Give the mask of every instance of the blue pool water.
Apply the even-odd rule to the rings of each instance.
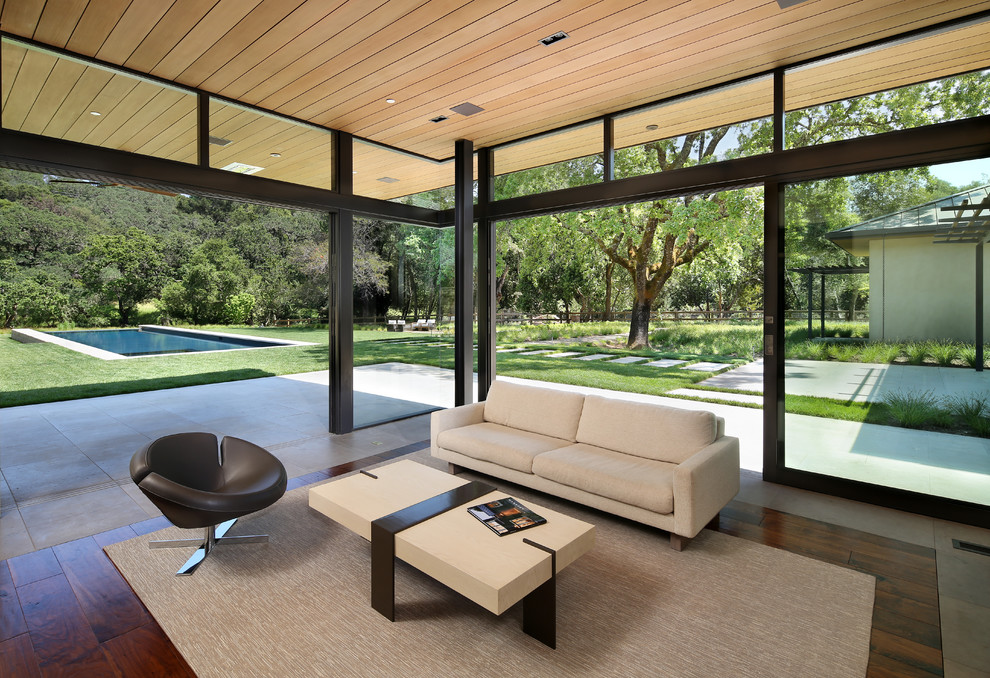
[[[168,330],[123,329],[119,330],[71,331],[49,332],[53,336],[125,356],[134,356],[194,352],[277,346],[285,345],[279,342],[218,335],[184,333],[180,330]]]

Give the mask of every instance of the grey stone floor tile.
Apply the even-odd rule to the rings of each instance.
[[[123,489],[115,485],[111,487],[31,505],[20,509],[21,516],[35,546],[39,549],[131,524],[148,518],[146,512],[131,499]]]
[[[944,678],[990,678],[990,669],[986,670],[982,670],[966,666],[955,661],[943,658],[943,664]]]
[[[926,517],[807,491],[781,485],[768,504],[767,507],[817,520],[892,538],[930,548],[934,548],[934,534],[933,519]]]
[[[16,508],[13,496],[1,472],[0,475],[0,515],[12,510],[15,510]]]
[[[976,670],[990,672],[990,635],[987,631],[990,627],[990,607],[986,607],[953,597],[941,595],[939,599],[943,658]]]
[[[13,510],[0,515],[0,561],[35,551],[35,546],[25,526],[19,511]]]
[[[149,517],[154,518],[162,515],[161,511],[148,499],[137,485],[128,478],[125,482],[119,482],[119,486],[145,513]]]
[[[4,469],[4,476],[15,500],[21,509],[24,502],[41,500],[48,497],[102,485],[110,481],[110,476],[83,454],[77,452],[75,457],[55,463],[45,460]]]
[[[0,441],[0,467],[5,468],[35,461],[41,458],[56,459],[63,455],[77,453],[79,449],[59,431],[53,435],[19,441]]]

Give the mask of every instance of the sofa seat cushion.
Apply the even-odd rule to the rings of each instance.
[[[533,464],[533,473],[541,477],[604,497],[663,514],[673,513],[673,476],[676,465],[629,455],[590,445],[580,443],[539,454]]]
[[[649,403],[633,402],[590,395],[586,397],[576,438],[576,442],[609,449],[657,461],[677,464],[682,463],[715,440],[717,433],[717,420],[713,412],[685,409]]]
[[[572,443],[576,441],[576,436],[585,398],[583,394],[516,383],[496,379],[491,386],[485,401],[484,416],[485,421],[546,436],[563,439]]]
[[[532,473],[533,460],[537,455],[560,447],[570,445],[568,441],[487,422],[466,426],[447,430],[440,433],[437,438],[437,444],[441,447],[473,458],[490,462],[526,473]]]

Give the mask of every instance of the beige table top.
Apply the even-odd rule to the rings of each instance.
[[[546,524],[499,537],[467,512],[466,507],[506,497],[506,492],[495,491],[398,533],[395,545],[396,556],[496,614],[500,614],[550,578],[550,554],[522,542],[524,538],[556,550],[558,572],[589,550],[594,545],[595,529],[593,525],[528,501],[522,503],[548,520]],[[372,521],[467,483],[465,479],[407,460],[403,460],[369,471],[378,476],[377,480],[361,473],[321,485],[310,490],[310,506],[370,541]]]

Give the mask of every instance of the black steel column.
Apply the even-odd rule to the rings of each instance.
[[[976,246],[975,285],[975,296],[976,314],[975,325],[976,371],[981,373],[984,369],[984,288],[983,264],[984,244],[982,240]]]
[[[780,68],[773,71],[773,111],[772,122],[773,128],[772,151],[776,154],[784,149],[784,140],[785,127],[784,122],[785,110],[784,106],[785,94],[785,90],[784,69]]]
[[[492,199],[494,190],[493,160],[494,154],[490,148],[480,148],[478,152],[478,208],[481,216],[478,221],[478,337],[478,401],[486,400],[488,390],[496,375],[496,313],[497,309],[496,296],[496,222],[484,216]]]
[[[784,465],[784,361],[783,351],[784,331],[784,296],[782,292],[784,279],[784,186],[775,182],[766,182],[764,187],[764,387],[763,428],[763,480],[774,482],[779,476],[778,470]]]
[[[210,168],[209,147],[209,118],[210,98],[205,92],[198,92],[197,97],[197,162],[200,167]]]
[[[473,380],[473,322],[474,318],[473,251],[474,202],[473,195],[473,143],[468,140],[458,140],[455,144],[455,197],[454,218],[455,240],[455,326],[454,349],[455,371],[455,406],[472,403],[474,395]]]
[[[603,126],[604,130],[603,139],[603,169],[604,181],[613,181],[615,177],[614,166],[614,160],[615,156],[614,149],[614,120],[612,116],[605,116],[603,119]]]
[[[807,332],[809,342],[813,336],[813,275],[810,271],[807,275],[808,299],[808,319],[807,323],[808,325]]]
[[[825,274],[821,272],[820,289],[820,335],[823,339],[825,336],[825,310],[826,296]]]
[[[349,433],[354,427],[353,364],[353,214],[345,209],[331,215],[329,234],[329,270],[330,276],[328,309],[329,351],[329,410],[330,432],[337,434]],[[353,194],[353,157],[352,138],[350,134],[337,132],[334,146],[334,185],[338,192],[345,195]]]

